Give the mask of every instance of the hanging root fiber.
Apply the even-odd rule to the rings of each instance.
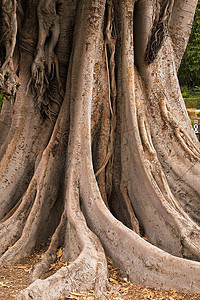
[[[145,61],[147,64],[151,64],[156,58],[160,49],[162,46],[163,40],[167,33],[170,20],[174,3],[174,0],[156,0],[156,6],[155,17],[152,30],[147,46],[145,54]]]
[[[57,13],[57,7],[61,2],[58,0],[43,0],[39,2],[37,9],[38,25],[39,27],[38,40],[35,59],[32,64],[31,71],[31,79],[28,85],[32,84],[32,89],[35,94],[35,99],[36,105],[40,110],[43,115],[47,115],[51,121],[55,121],[57,117],[57,111],[53,109],[53,103],[60,105],[57,100],[52,97],[50,89],[51,82],[55,77],[58,88],[58,91],[61,97],[64,98],[64,93],[62,85],[59,74],[59,63],[57,57],[55,53],[55,48],[57,44],[59,38],[60,32],[59,17]]]
[[[17,1],[15,0],[9,1],[11,0],[1,0],[1,17],[0,28],[1,32],[0,43],[0,89],[6,98],[14,100],[16,95],[16,92],[19,86],[19,80],[16,74],[16,70],[17,66],[14,63],[14,54],[16,45],[17,31]]]

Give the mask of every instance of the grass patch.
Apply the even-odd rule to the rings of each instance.
[[[186,86],[182,86],[181,89],[183,97],[185,102],[186,108],[191,108],[200,109],[200,88],[199,86],[195,86],[195,87],[190,89]]]
[[[197,98],[184,98],[185,104],[187,109],[188,108],[193,108],[200,109],[200,97],[195,97]]]
[[[188,88],[187,86],[182,86],[181,89],[182,94],[184,98],[200,98],[200,86],[196,86],[192,88]]]

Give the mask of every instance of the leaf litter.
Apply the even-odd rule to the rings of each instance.
[[[158,300],[200,300],[200,294],[180,294],[173,290],[162,291],[152,288],[148,288],[136,286],[127,279],[122,277],[119,270],[114,266],[111,260],[107,258],[108,263],[109,281],[111,289],[105,293],[106,298],[112,300],[151,300],[149,299]],[[48,245],[41,244],[33,253],[33,254],[25,258],[18,264],[6,266],[0,268],[0,300],[13,300],[19,292],[30,284],[31,284],[30,275],[34,267],[41,259],[48,247]],[[70,293],[68,297],[63,298],[58,300],[65,300],[69,299],[78,300],[94,300],[99,299],[94,291],[85,291],[81,292],[76,292]],[[44,279],[53,274],[62,267],[70,264],[72,262],[66,263],[62,262],[62,249],[60,248],[57,252],[57,261],[51,265],[47,273],[43,274],[41,278]]]

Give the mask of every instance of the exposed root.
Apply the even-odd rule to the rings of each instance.
[[[107,272],[107,268],[106,259],[103,252],[95,250],[96,246],[89,243],[84,249],[81,254],[75,262],[66,267],[64,267],[59,270],[55,274],[48,278],[44,280],[37,280],[24,290],[20,292],[16,299],[18,300],[43,299],[47,299],[56,300],[60,298],[67,297],[69,296],[70,292],[79,292],[85,290],[94,290],[100,299],[106,299],[104,293],[108,285]]]
[[[1,221],[0,226],[0,237],[1,241],[0,250],[0,256],[1,254],[2,256],[5,251],[5,256],[7,256],[7,252],[6,250],[10,247],[15,244],[16,241],[20,238],[23,231],[24,227],[32,206],[36,193],[36,181],[33,179],[22,200],[20,204],[12,216],[7,216]],[[5,263],[4,257],[3,255],[0,259],[0,263],[1,265]],[[13,252],[13,248],[8,251]]]
[[[120,268],[129,279],[138,284],[144,284],[152,287],[156,285],[163,288],[169,288],[169,286],[180,291],[190,291],[192,286],[193,291],[199,291],[199,284],[196,280],[197,276],[199,279],[200,268],[200,264],[190,261],[183,261],[182,259],[174,257],[159,249],[151,245],[142,239],[132,231],[128,229],[115,219],[110,213],[104,204],[100,195],[93,171],[89,149],[90,145],[88,140],[88,143],[84,142],[85,147],[84,156],[82,156],[81,161],[83,173],[80,179],[80,186],[81,198],[83,202],[84,212],[90,227],[99,237],[107,252],[113,260]],[[192,278],[188,275],[192,273]],[[173,279],[178,277],[178,281]],[[83,113],[85,116],[85,111]]]
[[[152,287],[156,285],[166,289],[170,286],[181,291],[193,289],[199,292],[199,283],[196,282],[197,275],[200,271],[200,264],[189,261],[182,262],[183,260],[176,258],[154,247],[126,228],[119,222],[115,220],[105,207],[101,199],[95,180],[91,182],[92,174],[89,174],[87,178],[84,176],[81,186],[81,193],[84,204],[84,209],[86,213],[87,219],[93,231],[97,233],[101,240],[105,248],[114,261],[129,279],[138,284],[144,284]],[[186,265],[190,266],[192,269],[191,273],[192,277],[185,275],[189,270]],[[89,198],[85,188],[89,183],[90,187],[90,196]],[[177,276],[178,273],[179,283],[178,281],[171,279]],[[95,201],[91,201],[90,199],[95,199]]]
[[[87,144],[84,153],[88,153],[81,160],[83,173],[80,180],[81,199],[83,200],[83,205],[86,218],[90,227],[100,238],[107,252],[113,260],[120,268],[129,279],[138,284],[144,284],[152,287],[156,285],[163,288],[169,288],[169,286],[181,291],[191,290],[191,285],[193,290],[199,291],[199,283],[197,283],[195,278],[199,278],[200,268],[200,264],[186,260],[183,264],[183,260],[172,256],[151,245],[142,239],[132,231],[131,231],[116,220],[113,217],[105,206],[100,195],[91,164],[91,158],[87,149],[91,146]],[[185,273],[189,272],[189,265],[192,270],[192,278]],[[178,276],[178,282],[172,279]]]
[[[41,150],[43,154],[38,156],[38,162],[36,162],[36,168],[35,173],[24,196],[23,197],[20,205],[13,210],[13,214],[11,217],[11,212],[6,216],[2,225],[6,229],[10,229],[8,234],[5,229],[0,233],[5,234],[5,244],[1,245],[3,246],[2,253],[7,250],[0,260],[1,264],[7,264],[19,261],[22,258],[30,253],[38,243],[40,243],[53,233],[59,220],[59,215],[63,205],[61,200],[57,196],[61,197],[60,190],[61,179],[64,171],[63,164],[65,161],[65,154],[63,148],[67,142],[67,130],[68,124],[66,120],[68,118],[67,107],[67,99],[63,103],[59,119],[54,127],[54,131],[48,146],[44,152],[43,147]],[[56,244],[62,241],[62,231],[63,221],[56,231],[46,255],[46,260],[44,259],[43,267],[38,265],[33,275],[34,278],[38,277],[48,264],[48,260],[56,247]],[[55,154],[60,152],[58,160]],[[59,235],[59,240],[57,240],[56,233]],[[12,249],[6,249],[12,245]],[[64,119],[62,118],[63,114],[64,110]]]
[[[0,177],[0,220],[6,216],[11,210],[15,210],[17,204],[23,196],[27,189],[33,175],[35,161],[38,156],[39,151],[44,150],[52,130],[52,128],[49,121],[38,124],[41,120],[40,117],[34,115],[33,108],[33,104],[27,96],[24,104],[30,113],[22,117],[21,114],[17,113],[13,116],[13,121],[12,126],[3,145],[2,145],[0,153],[1,158]],[[17,103],[15,105],[19,104],[20,99]],[[39,140],[41,136],[43,140]],[[36,135],[38,139],[35,139]]]
[[[31,211],[27,219],[22,232],[19,240],[14,244],[12,248],[5,252],[5,253],[0,259],[0,264],[10,263],[14,263],[18,261],[25,256],[30,254],[31,252],[37,244],[47,237],[54,228],[58,220],[54,219],[54,224],[49,225],[49,221],[51,220],[52,216],[52,209],[54,206],[57,199],[57,195],[59,186],[58,182],[60,177],[55,173],[55,177],[53,178],[51,173],[53,165],[51,158],[54,159],[51,155],[52,154],[51,149],[53,142],[49,148],[44,151],[43,156],[32,180],[33,182],[37,181],[37,191]],[[55,186],[56,184],[56,189],[51,190],[51,181]],[[40,226],[43,228],[42,233],[38,234]],[[24,201],[21,205],[24,210]],[[49,163],[52,163],[51,167],[49,167]],[[19,206],[18,211],[22,208]],[[28,210],[26,207],[25,214]],[[48,228],[48,227],[50,227],[50,233]],[[22,210],[22,214],[25,212]],[[9,218],[7,221],[9,222]]]
[[[105,208],[97,192],[92,189],[94,193],[93,196],[96,200],[92,202],[84,198],[86,213],[90,226],[99,237],[109,255],[127,278],[136,284],[152,287],[156,286],[165,289],[172,288],[182,292],[187,292],[192,290],[198,292],[200,291],[199,286],[199,282],[200,264],[191,261],[185,260],[172,256],[148,243],[137,235],[126,228],[119,222],[113,219],[113,218]],[[104,225],[102,226],[102,221],[103,219]]]
[[[67,201],[65,206],[65,210],[67,217],[69,223],[72,227],[80,248],[80,253],[73,263],[68,266],[62,268],[52,276],[44,280],[37,280],[18,295],[16,299],[31,299],[31,297],[35,299],[56,299],[68,296],[70,292],[77,292],[83,290],[89,290],[93,289],[100,298],[100,299],[104,299],[104,293],[108,286],[108,282],[107,261],[102,247],[98,239],[88,228],[84,217],[80,209],[79,198],[79,190],[77,178],[75,180],[76,172],[74,168],[76,165],[77,144],[73,141],[71,147],[73,144],[73,151],[70,151],[72,157],[70,158],[71,163],[68,170],[66,195]],[[35,271],[34,275],[38,275],[46,269],[48,265],[54,258],[49,257],[49,255],[54,254],[57,248],[60,229],[66,231],[66,230],[62,220],[54,235],[51,245],[45,255],[45,258]],[[74,243],[72,248],[68,246],[69,243],[73,243],[73,239],[65,240],[67,256],[68,258],[74,257]],[[49,288],[51,292],[49,297]]]
[[[182,256],[183,245],[181,239],[186,234],[190,243],[190,255],[188,251],[188,258],[200,260],[200,252],[197,254],[196,250],[200,241],[196,238],[191,238],[191,232],[195,231],[198,236],[200,228],[188,217],[172,194],[158,158],[151,136],[150,126],[144,113],[146,104],[144,87],[137,82],[142,82],[135,71],[135,85],[132,84],[133,72],[133,65],[131,69],[131,62],[122,59],[122,64],[123,76],[127,79],[122,82],[124,88],[121,95],[122,107],[122,121],[124,126],[122,128],[122,135],[124,139],[123,146],[123,157],[122,164],[125,178],[128,183],[128,190],[134,210],[145,231],[145,234],[149,241],[172,254]],[[124,39],[120,42],[127,47],[123,51],[130,54],[132,50],[126,41],[128,33],[126,23],[126,18],[124,17],[123,35]],[[160,235],[160,230],[165,232],[165,236]],[[139,128],[140,136],[137,135]],[[136,115],[138,118],[138,122],[136,122]],[[161,230],[162,226],[166,228]]]
[[[195,260],[199,260],[200,256],[199,246],[199,242],[197,237],[200,231],[200,229],[187,215],[182,209],[180,205],[177,201],[172,194],[170,189],[166,178],[158,159],[155,148],[154,148],[147,119],[144,113],[145,111],[144,104],[141,100],[143,99],[144,95],[141,91],[143,88],[141,84],[137,84],[141,82],[138,74],[135,68],[135,77],[136,97],[138,120],[139,131],[144,153],[146,169],[149,173],[153,180],[153,185],[158,187],[157,194],[163,193],[159,196],[162,198],[161,202],[167,214],[169,213],[173,216],[176,212],[176,217],[174,217],[173,222],[171,219],[171,224],[173,223],[176,228],[177,226],[181,237],[180,243],[182,248],[181,252],[183,256]],[[187,244],[182,242],[183,240],[187,240]],[[150,241],[152,241],[150,236],[148,235]],[[195,231],[195,234],[190,234]],[[185,230],[186,227],[189,230]]]
[[[51,291],[50,296],[51,299],[57,299],[64,296],[68,296],[71,291],[78,291],[88,289],[94,289],[100,298],[104,298],[103,292],[105,291],[108,285],[107,263],[103,249],[98,239],[88,228],[85,220],[80,208],[78,186],[78,180],[76,168],[78,159],[77,158],[79,145],[79,141],[72,125],[72,133],[69,145],[69,159],[68,166],[66,195],[64,212],[66,213],[68,223],[72,228],[80,249],[77,259],[70,266],[63,268],[51,277],[43,281],[35,281],[27,290],[20,292],[19,299],[41,298],[48,299],[49,295],[49,287]],[[45,224],[56,199],[55,185],[59,179],[58,175],[53,173],[53,169],[60,170],[58,165],[56,169],[54,162],[57,164],[54,154],[59,149],[59,142],[56,138],[59,126],[53,134],[49,145],[44,152],[35,172],[35,176],[37,183],[37,192],[33,206],[25,225],[21,238],[15,244],[12,248],[12,254],[8,249],[2,258],[3,261],[12,262],[29,253],[36,244],[40,225]],[[43,261],[34,272],[34,278],[40,275],[47,267],[51,260],[50,256],[54,254],[58,244],[62,241],[62,229],[66,238],[65,227],[61,220],[61,225],[57,227],[57,230],[53,236],[52,242]],[[68,245],[71,240],[67,238],[65,242],[66,246],[66,257],[70,257],[70,249],[73,251],[74,244],[70,247]],[[103,11],[104,5],[96,0],[95,4]],[[77,116],[75,115],[73,124],[76,124]],[[65,121],[61,118],[61,123]],[[91,63],[90,67],[94,67]],[[92,32],[91,36],[94,36]]]
[[[200,153],[197,141],[189,120],[179,86],[170,37],[167,37],[160,53],[159,58],[155,63],[141,71],[143,76],[153,75],[150,82],[146,86],[148,95],[148,99],[145,103],[149,111],[148,121],[151,125],[151,132],[154,145],[166,176],[171,191],[186,213],[198,224],[199,224],[199,178],[199,163]],[[158,99],[157,104],[154,100]]]

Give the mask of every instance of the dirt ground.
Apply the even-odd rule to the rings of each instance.
[[[143,287],[136,286],[132,283],[128,282],[126,278],[122,278],[119,271],[112,263],[110,259],[108,259],[109,279],[111,286],[111,290],[105,294],[107,298],[112,300],[117,299],[132,300],[152,299],[173,300],[200,300],[200,294],[180,294],[173,290],[167,291],[159,291],[155,289],[150,289]],[[16,264],[11,266],[5,266],[0,269],[0,300],[13,300],[19,292],[21,290],[28,286],[31,283],[30,278],[30,274],[36,263],[40,261],[47,246],[41,245],[33,254],[23,260],[20,264]],[[59,300],[70,299],[75,299],[79,300],[83,299],[90,300],[98,299],[94,293],[94,291],[87,291],[89,292],[77,293],[72,293],[66,298],[61,299]],[[54,264],[52,264],[48,272],[44,274],[42,278],[46,278],[56,272],[56,270],[63,266],[63,264],[60,258],[62,254],[62,250],[60,249],[57,255],[57,262]]]

